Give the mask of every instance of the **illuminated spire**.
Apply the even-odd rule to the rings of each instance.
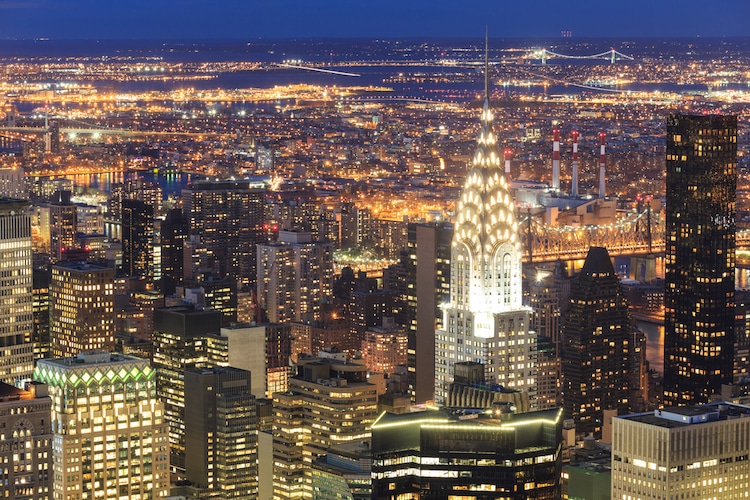
[[[476,148],[457,207],[457,216],[453,241],[454,255],[453,267],[458,271],[457,261],[470,261],[472,269],[480,265],[489,272],[472,272],[464,276],[461,281],[470,283],[464,290],[464,297],[452,297],[451,303],[461,302],[468,305],[472,311],[496,312],[521,307],[520,269],[521,263],[521,248],[515,212],[515,207],[496,146],[496,137],[492,130],[493,115],[490,109],[488,42],[487,36],[485,52],[485,96],[480,121],[481,126]],[[506,274],[509,279],[498,279],[499,274]],[[465,262],[460,268],[466,269]]]

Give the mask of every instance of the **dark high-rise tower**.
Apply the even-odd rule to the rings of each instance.
[[[443,326],[440,306],[449,300],[450,281],[451,243],[453,236],[453,226],[448,223],[436,223],[432,224],[409,224],[408,229],[407,293],[405,302],[407,315],[408,355],[408,383],[412,401],[416,403],[423,403],[434,399],[435,385],[435,329]]]
[[[607,250],[601,247],[591,247],[582,269],[571,285],[569,304],[565,314],[562,348],[563,401],[567,415],[575,419],[577,430],[601,436],[603,424],[603,410],[616,409],[623,414],[629,409],[630,335],[630,323],[627,301]]]
[[[257,188],[249,181],[232,181],[210,182],[195,182],[182,191],[183,211],[190,224],[190,233],[199,235],[209,251],[215,256],[215,268],[219,277],[228,275],[237,280],[239,287],[247,286],[252,289],[256,282],[256,244],[265,242],[265,234],[263,230],[266,190]]]
[[[149,281],[153,279],[154,270],[153,261],[153,235],[154,231],[153,216],[153,207],[142,201],[131,199],[123,199],[122,204],[122,270],[125,275],[143,277]]]
[[[183,253],[184,243],[188,236],[189,232],[189,227],[188,220],[184,217],[181,209],[171,209],[167,214],[166,218],[161,225],[161,254],[162,280],[160,288],[167,295],[174,294],[176,285],[181,284],[183,280],[184,255]]]
[[[667,122],[666,235],[666,258],[664,395],[666,405],[698,404],[707,403],[711,395],[720,392],[721,385],[732,381],[735,268],[735,239],[737,136],[737,116],[704,116],[670,115]]]

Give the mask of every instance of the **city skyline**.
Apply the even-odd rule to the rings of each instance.
[[[565,35],[542,50],[525,40],[340,39],[268,41],[0,42],[0,318],[11,318],[0,329],[9,381],[29,392],[0,390],[0,409],[35,406],[34,424],[14,412],[0,432],[14,456],[11,498],[61,499],[68,494],[140,500],[171,495],[191,500],[456,498],[545,500],[597,498],[599,492],[645,490],[676,491],[677,480],[703,478],[702,497],[738,498],[748,490],[749,423],[740,418],[750,403],[750,102],[750,39],[645,39],[629,42],[586,41]],[[156,23],[163,5],[147,10],[136,0],[130,7]],[[711,447],[700,441],[719,422]],[[186,0],[194,18],[203,2]],[[640,456],[643,441],[655,446]]]
[[[143,1],[102,3],[89,0],[54,2],[50,0],[0,0],[0,36],[4,39],[249,39],[380,37],[474,37],[488,25],[492,37],[560,37],[563,30],[577,37],[625,36],[630,37],[714,37],[747,35],[743,20],[750,15],[750,5],[736,0],[718,0],[707,10],[699,0],[688,0],[675,10],[671,4],[641,0],[625,3],[594,2],[589,0],[567,5],[545,0],[537,2],[532,6],[523,2],[508,3],[473,0],[459,4],[445,0],[429,2],[421,0],[406,3],[389,0],[382,2],[344,2],[337,0],[306,2],[297,0],[280,3],[193,0],[188,2],[166,0],[156,3]]]

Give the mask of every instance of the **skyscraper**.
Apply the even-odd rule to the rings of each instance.
[[[226,367],[188,368],[185,372],[185,405],[186,454],[190,459],[186,461],[186,477],[193,485],[210,494],[202,498],[213,498],[212,494],[227,500],[233,498],[251,500],[257,498],[258,489],[257,448],[257,427],[255,409],[255,397],[250,391],[250,371]]]
[[[74,497],[83,498],[158,498],[166,496],[169,490],[168,426],[164,418],[164,404],[156,398],[154,371],[144,359],[98,351],[91,351],[74,357],[39,360],[34,373],[34,379],[48,385],[52,408],[54,495],[55,500]]]
[[[323,305],[331,299],[333,283],[333,254],[332,243],[325,241],[313,242],[310,232],[279,231],[279,242],[258,245],[258,291],[258,300],[271,322],[310,322],[323,320]]]
[[[434,400],[435,394],[435,331],[442,326],[443,315],[440,307],[448,300],[450,283],[451,241],[453,237],[453,227],[448,223],[437,223],[433,224],[408,224],[407,246],[408,258],[406,262],[406,296],[402,299],[405,309],[406,328],[408,339],[407,365],[408,369],[408,384],[412,402],[421,403]]]
[[[167,295],[171,295],[175,290],[175,286],[181,284],[183,279],[183,275],[184,257],[183,253],[184,243],[188,236],[189,232],[189,227],[187,219],[183,215],[182,210],[178,209],[170,209],[161,225],[161,265],[162,279],[161,290]]]
[[[165,420],[169,423],[170,461],[173,472],[184,478],[186,464],[185,459],[185,369],[193,364],[205,362],[207,357],[205,345],[207,335],[220,332],[221,325],[221,313],[213,310],[199,310],[182,306],[154,310],[154,326],[153,341],[154,345],[153,366],[156,371],[157,395],[164,404]]]
[[[182,191],[184,214],[190,225],[190,234],[200,235],[202,241],[216,260],[216,268],[220,276],[228,275],[237,280],[240,288],[247,285],[254,286],[256,278],[256,245],[264,241],[263,223],[266,190],[257,188],[249,181],[233,181],[211,182],[194,182]]]
[[[49,213],[50,253],[51,261],[56,262],[60,260],[64,250],[74,247],[77,243],[77,206],[71,202],[71,191],[56,191],[48,205]]]
[[[74,356],[81,352],[96,349],[109,351],[114,349],[114,270],[85,263],[71,263],[53,266],[50,287],[50,337],[54,357],[67,357]]]
[[[750,410],[747,406],[728,403],[714,403],[703,405],[692,405],[659,409],[652,412],[614,417],[612,426],[611,499],[631,498],[635,499],[684,497],[689,498],[716,498],[724,500],[746,498],[750,487],[750,462],[748,452],[750,448]]]
[[[32,338],[34,353],[34,359],[46,358],[51,356],[50,319],[50,287],[51,275],[50,270],[44,269],[33,269],[33,288],[32,292],[33,302],[33,333]]]
[[[298,362],[298,374],[291,379],[288,392],[273,394],[273,420],[274,498],[315,498],[310,483],[310,468],[312,460],[325,455],[329,447],[335,444],[364,440],[370,438],[370,427],[376,418],[377,404],[377,387],[367,381],[367,370],[364,365],[327,358],[307,358]]]
[[[2,269],[2,278],[0,282],[0,295],[4,298],[0,302],[0,356],[3,360],[0,366],[0,380],[9,384],[16,384],[31,377],[33,369],[33,345],[32,341],[33,323],[33,309],[32,288],[33,284],[32,265],[32,245],[30,216],[27,212],[28,201],[6,198],[0,198],[0,265]]]
[[[438,404],[445,404],[449,384],[453,381],[453,364],[464,361],[484,363],[487,383],[533,392],[536,385],[535,350],[535,335],[530,329],[530,309],[522,305],[522,252],[514,204],[496,147],[496,137],[492,130],[493,113],[490,109],[489,80],[486,74],[484,104],[481,116],[481,127],[477,146],[457,207],[451,258],[450,303],[444,307],[443,326],[436,332],[435,347],[435,399]]]
[[[562,347],[563,403],[568,417],[576,420],[576,429],[587,434],[591,433],[600,438],[604,422],[603,410],[616,409],[623,413],[629,410],[630,372],[631,334],[627,301],[606,248],[592,247],[589,251],[581,271],[572,283],[569,304],[566,310]]]
[[[400,414],[383,413],[372,426],[372,446],[373,454],[372,477],[373,499],[386,500],[426,498],[445,499],[473,498],[479,500],[500,499],[551,500],[560,498],[561,449],[562,433],[562,409],[557,409],[517,414],[504,413],[499,405],[495,410],[485,411],[450,409],[438,409]]]
[[[147,281],[151,281],[154,275],[153,248],[154,229],[153,216],[153,207],[145,202],[133,199],[122,199],[122,273],[127,276],[146,278]]]
[[[721,384],[732,383],[735,273],[735,232],[737,165],[737,116],[670,115],[667,121],[666,234],[666,255],[664,395],[665,404],[674,405],[708,403],[712,394],[720,394]]]

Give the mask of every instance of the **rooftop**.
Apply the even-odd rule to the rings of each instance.
[[[41,360],[45,363],[61,367],[80,366],[90,366],[106,364],[142,362],[147,362],[144,359],[116,353],[112,353],[104,351],[87,351],[71,357],[49,359]]]
[[[446,407],[436,408],[431,407],[423,411],[398,414],[383,412],[372,425],[373,430],[379,427],[389,427],[399,425],[417,424],[421,423],[427,425],[456,423],[467,424],[501,426],[517,424],[528,421],[555,423],[562,418],[562,409],[553,409],[521,413],[503,413],[499,419],[491,410],[468,408],[450,408]]]
[[[15,387],[4,382],[0,382],[0,402],[15,401],[25,399],[32,399],[33,397],[31,393]]]
[[[74,262],[63,262],[55,264],[53,267],[69,269],[70,270],[84,271],[88,272],[95,271],[114,271],[114,269],[95,265],[84,262],[76,261]]]
[[[652,412],[621,416],[615,418],[623,419],[666,428],[674,428],[711,422],[750,417],[750,406],[741,405],[727,402],[720,402],[701,405],[696,405],[659,409]]]

